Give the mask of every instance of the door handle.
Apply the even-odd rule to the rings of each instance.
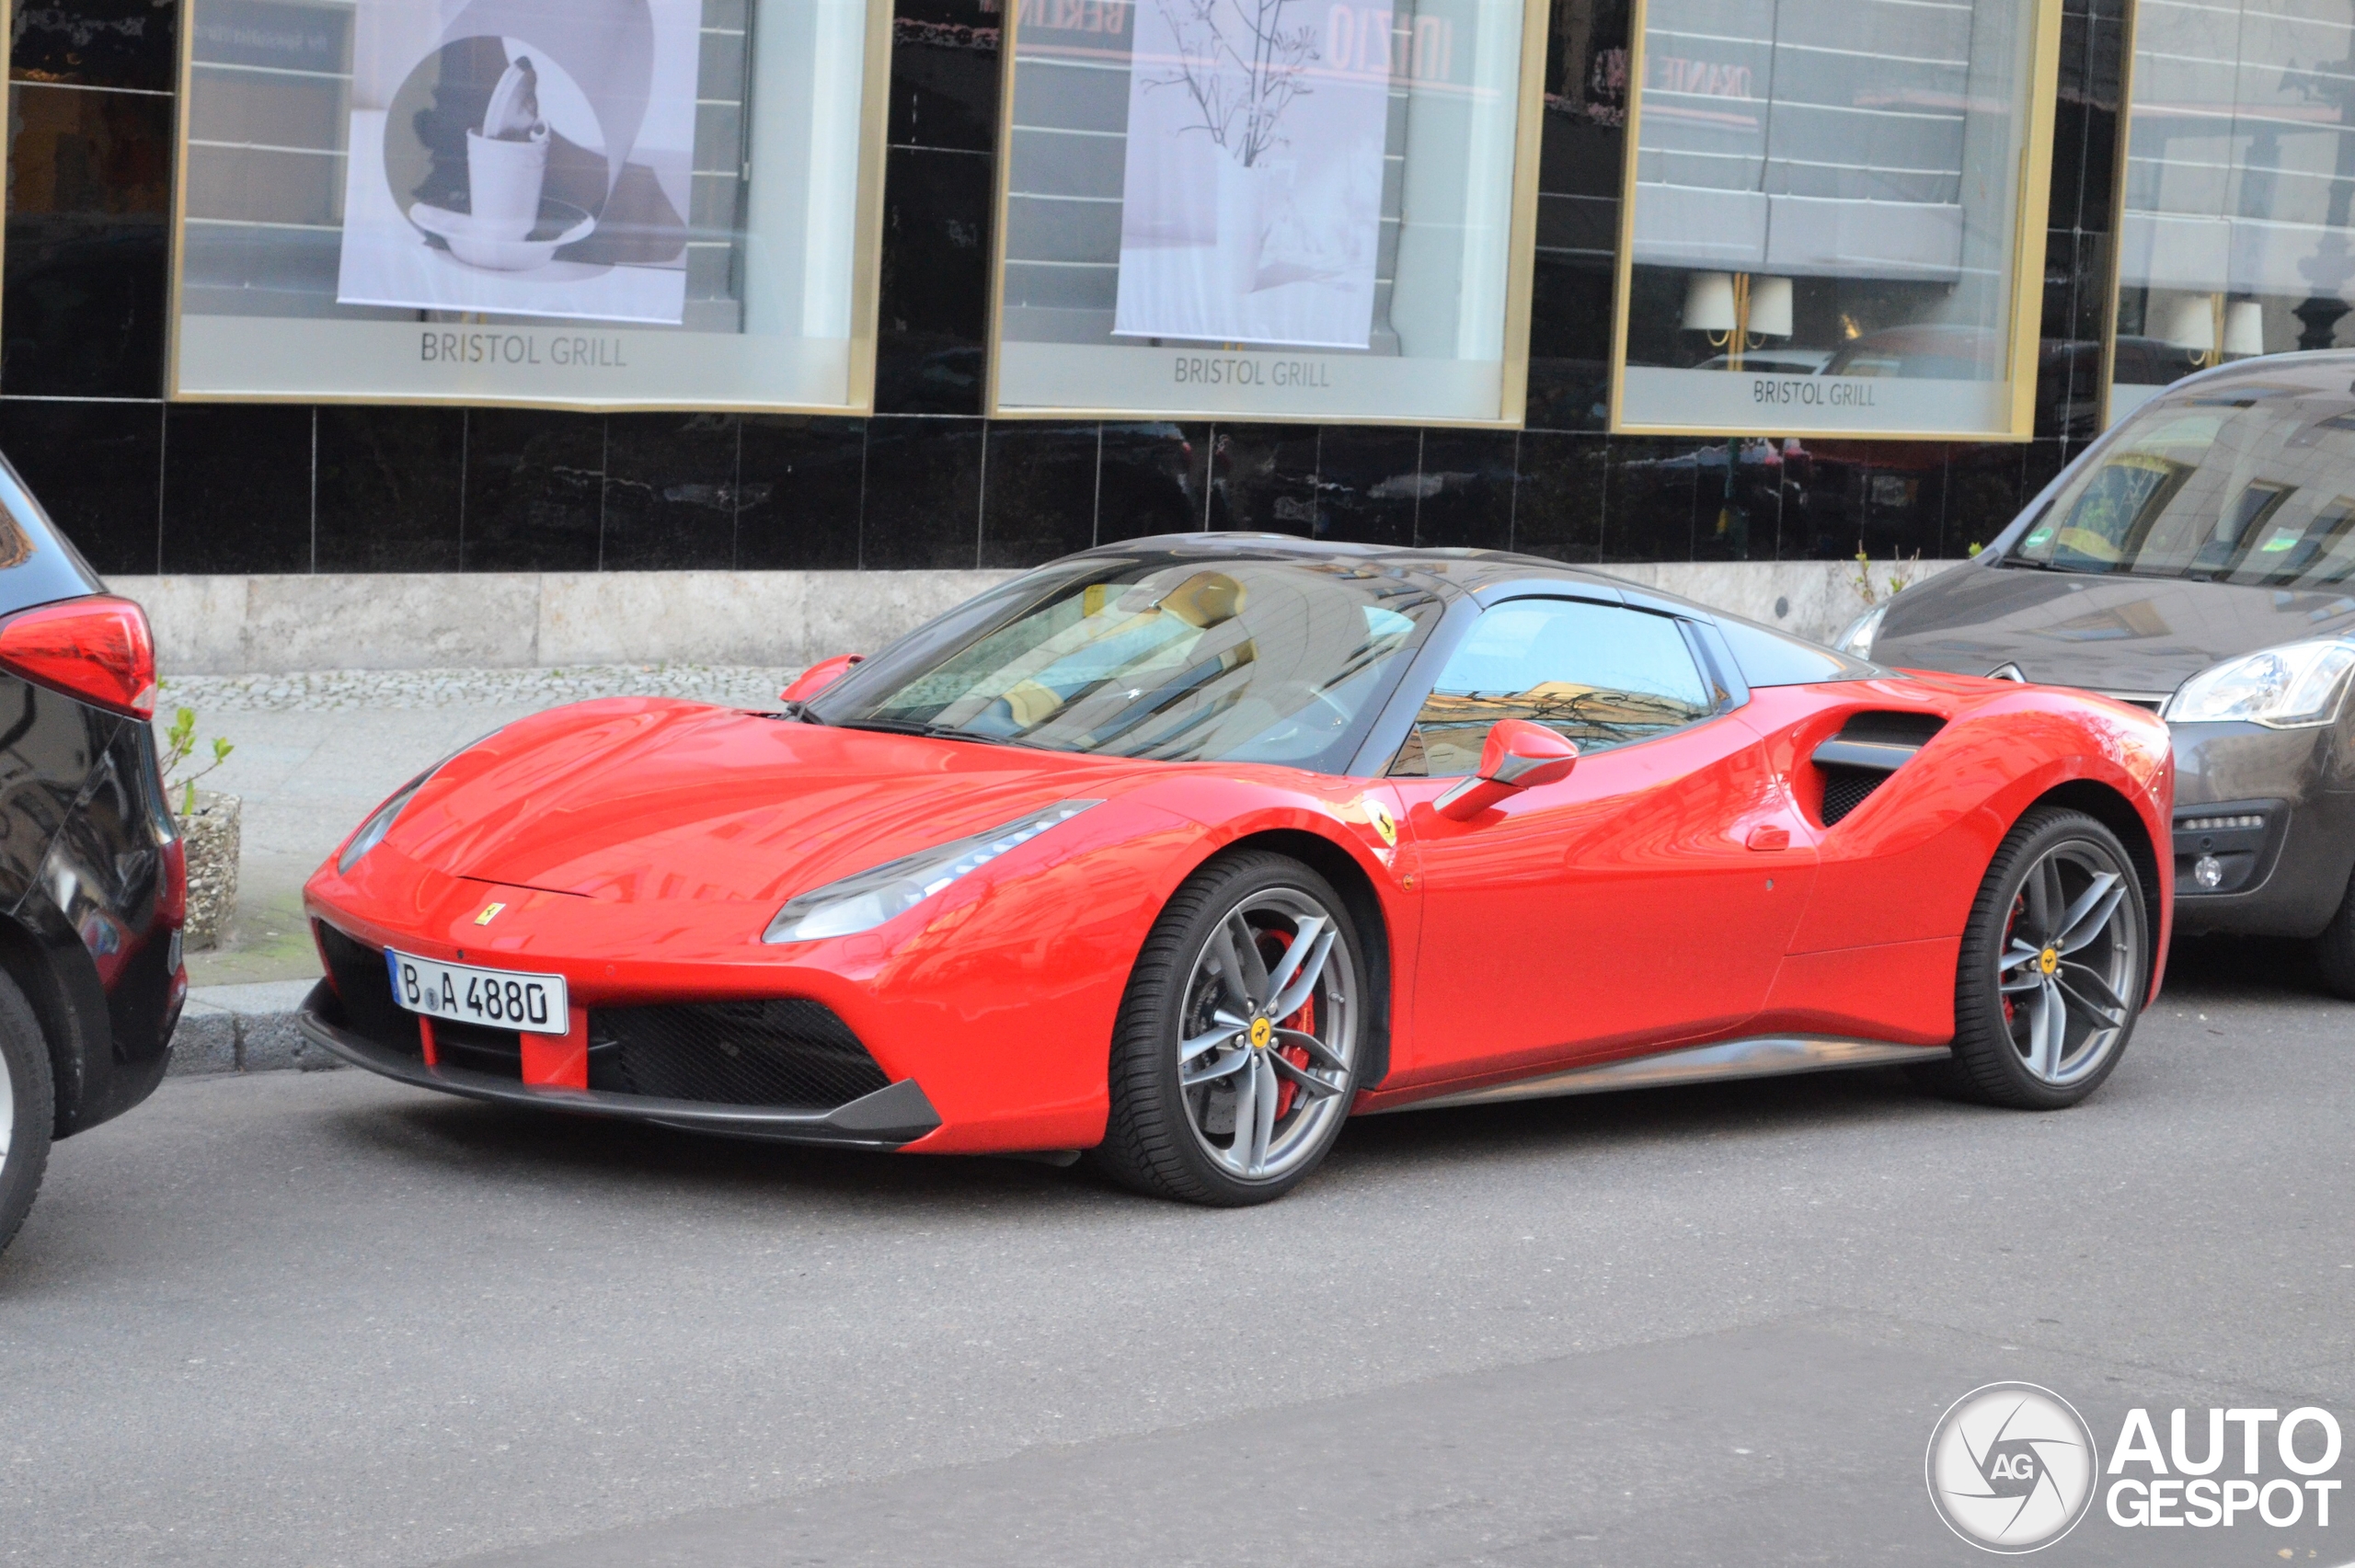
[[[1790,834],[1787,828],[1772,824],[1761,824],[1751,830],[1745,841],[1746,847],[1752,851],[1771,852],[1787,850],[1790,844]]]

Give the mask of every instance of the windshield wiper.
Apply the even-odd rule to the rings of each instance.
[[[968,730],[958,727],[925,721],[876,717],[833,721],[834,727],[1000,745],[1020,745],[1025,743],[1013,738]]]

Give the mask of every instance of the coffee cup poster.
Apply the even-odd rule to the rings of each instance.
[[[1391,72],[1386,31],[1369,40],[1357,39],[1359,8],[1297,0],[1138,0],[1130,75],[1115,336],[1358,349],[1368,348],[1374,304]]]
[[[343,304],[676,326],[684,320],[701,3],[697,0],[361,0],[354,12],[352,97],[337,300]]]

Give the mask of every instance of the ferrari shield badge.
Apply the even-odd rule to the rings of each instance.
[[[1380,802],[1369,799],[1364,803],[1369,821],[1386,846],[1395,847],[1397,841],[1397,825],[1392,815]]]

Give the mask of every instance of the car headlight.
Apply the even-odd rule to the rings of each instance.
[[[772,944],[813,940],[866,932],[901,914],[985,864],[1101,801],[1093,799],[1064,800],[988,830],[872,867],[793,898],[779,910],[764,933],[764,941]]]
[[[2170,723],[2247,721],[2280,729],[2327,724],[2336,716],[2350,669],[2355,667],[2355,642],[2328,639],[2293,643],[2257,651],[2214,665],[2186,681],[2166,702],[2161,715]]]
[[[451,761],[500,732],[497,728],[463,746],[414,777],[373,812],[345,844],[337,861],[339,875],[348,875],[354,865],[387,836],[393,825],[418,792]]]
[[[1873,644],[1889,608],[1889,601],[1884,601],[1867,612],[1845,628],[1832,645],[1836,649],[1858,658],[1870,659]]]
[[[383,841],[401,812],[438,769],[438,765],[417,776],[381,806],[348,841],[338,859],[339,875],[348,875],[356,864]]]

